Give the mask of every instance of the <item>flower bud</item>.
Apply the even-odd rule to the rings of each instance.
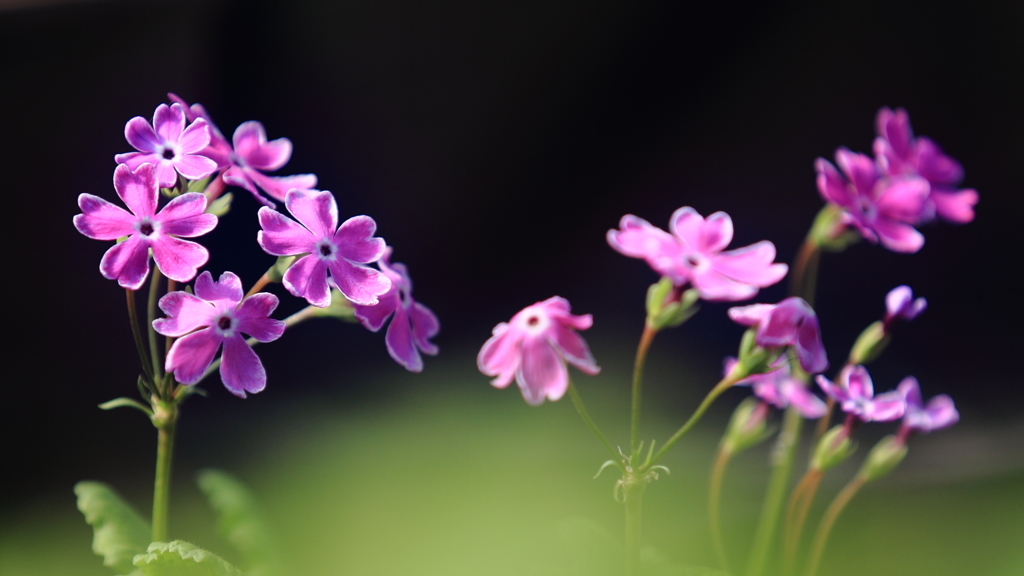
[[[869,453],[859,473],[865,481],[873,481],[886,475],[894,469],[905,457],[908,449],[905,443],[900,442],[893,434],[885,437],[876,444]]]
[[[815,245],[821,249],[830,252],[840,252],[860,240],[860,234],[848,229],[843,220],[843,210],[835,204],[829,203],[820,210],[812,225],[809,235]]]
[[[648,323],[651,327],[657,330],[679,326],[697,312],[698,307],[694,305],[699,298],[699,293],[694,289],[687,290],[678,296],[674,293],[674,287],[672,281],[669,277],[663,277],[659,282],[650,286],[646,299]]]
[[[825,471],[842,463],[856,450],[856,446],[851,440],[848,433],[843,425],[837,425],[824,434],[820,439],[814,450],[811,461],[811,468],[820,471]]]
[[[852,365],[860,365],[865,364],[877,358],[889,343],[891,338],[885,329],[883,321],[877,321],[869,326],[860,334],[851,351],[848,363]]]
[[[768,409],[766,404],[753,397],[748,397],[738,405],[734,411],[722,441],[722,449],[732,455],[757,445],[774,433],[766,426]]]
[[[741,340],[738,357],[738,362],[734,370],[739,370],[738,376],[742,378],[750,375],[767,373],[774,369],[773,365],[781,353],[781,349],[765,349],[756,344],[757,328],[750,328],[744,334]]]

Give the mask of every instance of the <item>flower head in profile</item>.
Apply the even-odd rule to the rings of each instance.
[[[144,163],[154,164],[158,185],[167,188],[175,186],[178,182],[178,173],[190,180],[198,180],[210,175],[218,168],[216,162],[199,153],[210,144],[210,131],[206,121],[200,117],[186,127],[186,111],[180,104],[175,103],[170,106],[162,103],[156,108],[152,125],[144,118],[137,116],[127,122],[125,128],[125,139],[138,151],[115,155],[115,161],[120,164],[124,163],[134,170]]]
[[[914,137],[907,112],[901,108],[894,111],[884,106],[878,112],[876,118],[877,137],[873,146],[878,164],[883,173],[890,176],[918,176],[925,179],[930,185],[930,191],[927,197],[922,220],[930,220],[936,217],[955,223],[966,223],[974,220],[974,206],[978,201],[978,193],[972,189],[957,189],[963,178],[964,172],[959,162],[942,152],[941,148],[927,137]]]
[[[752,375],[736,382],[736,385],[750,385],[755,395],[762,401],[783,410],[791,405],[805,417],[815,419],[823,416],[827,413],[827,408],[824,402],[810,392],[801,382],[792,376],[788,363],[783,362],[778,368],[766,373]],[[729,374],[737,362],[733,357],[726,360],[725,374]]]
[[[951,426],[959,421],[959,414],[955,407],[953,400],[947,395],[934,396],[926,405],[923,401],[918,381],[913,377],[908,376],[898,385],[897,390],[906,402],[906,409],[901,429],[901,436],[905,436],[913,432],[920,433],[926,433]]]
[[[825,371],[829,365],[826,353],[821,340],[819,322],[814,311],[806,301],[797,297],[789,297],[776,305],[758,304],[729,308],[729,317],[741,325],[757,328],[756,343],[763,348],[775,348],[785,346],[792,346],[804,371],[811,375]]]
[[[115,169],[113,181],[116,192],[131,212],[91,194],[80,194],[79,205],[83,213],[74,217],[74,224],[80,233],[90,238],[101,240],[114,240],[127,236],[125,241],[116,244],[105,253],[100,264],[101,275],[109,279],[117,279],[120,286],[133,290],[140,289],[149,272],[150,250],[157,266],[165,276],[180,282],[190,281],[195,275],[198,268],[207,262],[210,253],[197,243],[179,239],[200,236],[212,230],[218,222],[217,216],[204,213],[208,200],[200,193],[185,193],[173,199],[158,212],[157,207],[159,195],[153,164],[142,164],[133,172],[127,165],[121,164]]]
[[[843,411],[865,422],[876,421],[890,421],[898,419],[904,415],[906,404],[902,395],[897,391],[891,391],[875,396],[872,381],[866,369],[861,365],[847,365],[841,372],[837,383],[833,383],[822,375],[816,377],[817,383],[827,395],[839,403]]]
[[[703,299],[733,301],[750,298],[757,294],[758,290],[776,283],[784,277],[788,269],[787,265],[773,262],[777,252],[770,241],[762,241],[743,248],[724,251],[733,238],[733,226],[731,218],[725,212],[716,212],[706,219],[689,206],[675,211],[670,220],[670,234],[633,215],[626,215],[621,219],[619,230],[608,230],[607,240],[614,249],[627,256],[643,259],[658,273],[671,279],[677,287],[691,283]]]
[[[378,304],[370,306],[353,305],[355,315],[366,328],[375,332],[381,329],[388,318],[392,318],[386,334],[385,340],[388,352],[393,359],[408,370],[414,372],[420,372],[423,368],[423,361],[420,352],[431,355],[438,354],[438,347],[428,340],[439,332],[440,326],[438,319],[429,308],[412,299],[412,283],[405,265],[400,263],[389,263],[392,248],[388,247],[377,263],[380,269],[391,281],[391,290],[380,296]]]
[[[478,356],[478,367],[485,375],[497,377],[490,383],[498,388],[505,388],[515,378],[526,402],[532,405],[541,405],[546,398],[552,401],[558,400],[566,393],[569,383],[566,361],[588,374],[596,374],[600,371],[585,341],[576,331],[591,328],[592,315],[572,315],[569,301],[556,296],[527,307],[520,311],[507,323],[501,322],[494,328],[492,337],[484,344]]]
[[[305,299],[314,306],[325,307],[330,304],[330,287],[328,283],[328,273],[340,292],[353,303],[366,306],[378,304],[378,298],[391,290],[391,281],[385,274],[365,265],[377,261],[384,252],[386,244],[382,238],[373,236],[377,226],[371,217],[357,215],[338,226],[338,209],[333,195],[327,191],[303,191],[293,190],[286,196],[286,207],[298,222],[268,207],[260,208],[258,215],[262,230],[258,234],[258,242],[267,253],[277,256],[290,256],[301,255],[284,274],[283,284],[291,294]]]
[[[259,358],[246,342],[245,334],[261,342],[268,342],[278,339],[285,331],[285,323],[268,317],[278,305],[277,297],[268,293],[258,293],[244,299],[241,281],[234,273],[226,272],[215,282],[209,272],[203,272],[196,280],[193,295],[183,291],[170,292],[160,299],[159,307],[168,317],[153,321],[154,330],[162,335],[178,338],[167,353],[166,368],[181,384],[194,384],[199,380],[213,361],[218,350],[223,346],[220,369],[220,374],[225,387],[234,394],[245,399],[247,393],[261,392],[266,384],[266,373]]]
[[[912,320],[922,313],[927,307],[927,302],[925,298],[921,297],[915,299],[911,287],[902,285],[895,288],[888,293],[886,297],[886,312],[883,323],[887,328],[896,321],[908,321]]]

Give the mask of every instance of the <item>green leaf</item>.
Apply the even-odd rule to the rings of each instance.
[[[82,481],[75,485],[74,491],[78,498],[77,506],[94,530],[93,551],[104,558],[103,563],[121,573],[126,573],[133,570],[132,558],[145,551],[150,539],[150,527],[134,509],[106,484],[90,481]]]
[[[144,576],[242,576],[242,572],[224,560],[214,554],[183,541],[173,541],[169,543],[155,542],[151,543],[145,553],[134,556],[134,564]]]
[[[279,555],[271,535],[271,531],[262,511],[253,494],[239,480],[223,471],[209,469],[200,472],[197,479],[200,486],[218,517],[218,528],[224,538],[234,546],[243,558],[244,566],[249,574],[271,575],[280,573],[279,566]]]

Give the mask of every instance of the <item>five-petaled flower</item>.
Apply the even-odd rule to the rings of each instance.
[[[176,380],[183,384],[194,384],[202,377],[223,344],[220,372],[223,383],[230,392],[244,399],[247,393],[261,392],[266,384],[266,374],[260,359],[246,342],[244,334],[264,343],[278,339],[285,331],[285,323],[268,317],[278,305],[278,297],[268,293],[257,293],[244,299],[240,278],[231,272],[224,272],[216,282],[208,271],[202,273],[195,282],[194,295],[183,291],[170,292],[160,299],[159,306],[168,317],[153,321],[154,330],[162,335],[178,338],[168,351],[165,369],[174,374]]]
[[[327,307],[331,298],[327,271],[341,293],[353,303],[367,306],[378,304],[378,297],[390,291],[392,282],[384,273],[364,265],[378,261],[386,246],[383,238],[373,237],[377,226],[371,217],[357,215],[338,226],[338,209],[333,195],[327,191],[305,191],[291,190],[285,198],[286,208],[299,222],[293,220],[268,207],[262,207],[258,214],[262,229],[258,234],[258,242],[267,253],[277,256],[303,255],[294,262],[284,275],[283,284],[291,294],[305,299],[314,306]]]
[[[189,180],[198,180],[210,175],[217,169],[216,161],[198,153],[206,148],[210,142],[210,131],[205,119],[199,118],[186,127],[186,111],[180,104],[175,103],[170,106],[162,103],[156,108],[152,125],[144,118],[137,116],[128,121],[125,126],[125,139],[138,151],[115,155],[115,161],[120,164],[124,163],[134,170],[145,162],[156,166],[156,179],[160,186],[167,188],[175,186],[178,182],[177,172]]]
[[[729,308],[729,317],[741,325],[757,327],[756,344],[764,348],[774,348],[791,345],[795,350],[801,366],[806,373],[815,374],[825,371],[829,364],[821,339],[819,322],[814,311],[806,301],[797,297],[791,297],[781,301],[777,305],[757,304]]]
[[[933,397],[925,406],[923,401],[918,382],[914,377],[908,376],[898,385],[897,390],[906,402],[906,409],[900,431],[900,436],[904,438],[913,432],[926,433],[951,426],[959,421],[959,414],[955,407],[953,400],[946,394]]]
[[[843,411],[865,422],[876,421],[890,421],[898,419],[904,415],[906,403],[902,394],[894,390],[875,396],[872,381],[866,369],[861,365],[848,365],[843,368],[838,379],[838,385],[821,375],[816,377],[817,383],[828,396],[839,402]]]
[[[531,405],[541,405],[546,398],[554,402],[564,396],[569,384],[566,360],[587,374],[596,374],[600,371],[585,341],[576,331],[591,328],[592,315],[572,315],[569,301],[556,296],[527,307],[520,311],[507,323],[501,322],[494,328],[492,337],[484,344],[478,355],[478,367],[485,375],[497,377],[490,383],[498,388],[505,388],[515,378],[526,402]]]
[[[157,266],[165,276],[180,282],[190,281],[195,275],[198,268],[207,262],[209,255],[207,250],[199,244],[178,238],[200,236],[212,230],[218,222],[217,216],[204,213],[207,201],[201,193],[188,193],[178,196],[157,212],[159,194],[153,165],[147,163],[140,166],[133,172],[127,165],[121,164],[115,169],[113,181],[117,194],[128,207],[131,213],[99,197],[84,193],[79,196],[79,205],[84,213],[74,216],[74,226],[86,237],[101,240],[114,240],[124,237],[128,238],[110,248],[101,259],[100,272],[107,279],[117,279],[120,286],[133,290],[139,290],[149,273],[149,254],[151,249]]]
[[[372,306],[354,305],[355,315],[367,329],[375,332],[381,329],[389,317],[393,316],[385,337],[386,347],[391,357],[409,371],[419,372],[424,368],[420,352],[436,356],[439,348],[428,340],[439,332],[440,326],[438,319],[429,308],[412,299],[412,283],[405,265],[400,263],[389,263],[392,248],[388,247],[377,263],[381,270],[391,281],[391,289],[379,298],[378,304]]]
[[[766,240],[741,248],[723,252],[733,238],[732,219],[725,212],[716,212],[705,219],[691,207],[684,207],[675,211],[670,220],[670,234],[633,215],[622,216],[620,230],[608,230],[607,240],[614,249],[627,256],[644,259],[656,272],[671,279],[677,287],[691,282],[703,299],[735,301],[753,297],[760,289],[776,283],[784,277],[788,269],[787,264],[773,263],[776,253],[774,245]]]
[[[750,385],[754,393],[759,399],[780,409],[784,409],[791,406],[797,409],[804,417],[816,419],[825,415],[827,411],[827,406],[804,386],[802,382],[793,377],[788,363],[782,363],[778,368],[766,373],[752,375],[738,381],[734,385]],[[729,374],[737,363],[736,359],[731,357],[726,360],[725,374]]]

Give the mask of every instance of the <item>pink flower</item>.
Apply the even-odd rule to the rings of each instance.
[[[165,369],[174,374],[177,381],[183,384],[194,384],[199,380],[213,361],[218,350],[224,345],[220,373],[225,387],[236,396],[246,398],[246,392],[255,393],[262,391],[266,383],[266,373],[259,358],[246,342],[243,333],[264,343],[276,340],[284,333],[286,323],[268,317],[278,305],[277,297],[268,293],[258,293],[244,299],[241,281],[234,273],[224,272],[216,283],[208,271],[198,277],[194,286],[195,295],[180,291],[168,293],[159,300],[159,307],[168,317],[153,321],[154,330],[162,335],[178,338],[168,352]]]
[[[677,287],[691,282],[703,299],[736,301],[753,297],[759,289],[776,283],[784,277],[788,269],[785,264],[773,263],[776,253],[774,245],[767,240],[739,249],[723,252],[733,238],[733,225],[730,217],[724,212],[716,212],[705,219],[692,208],[684,207],[677,210],[670,219],[670,234],[633,215],[626,215],[620,220],[620,230],[608,230],[607,240],[614,249],[627,256],[644,259],[656,272],[671,279]]]
[[[384,239],[372,236],[376,229],[374,220],[367,216],[358,216],[348,219],[339,227],[336,201],[331,193],[326,191],[292,191],[286,197],[286,208],[299,222],[293,220],[268,207],[260,208],[258,215],[262,229],[258,234],[258,242],[267,253],[277,256],[303,255],[294,262],[284,275],[283,284],[291,294],[304,298],[313,306],[324,307],[330,304],[330,288],[328,284],[328,272],[341,293],[353,303],[366,306],[378,304],[378,297],[391,290],[391,281],[385,274],[364,265],[378,260],[385,250]]]
[[[838,381],[838,385],[830,381],[822,375],[817,376],[816,381],[826,394],[839,402],[843,411],[858,418],[862,421],[890,421],[898,419],[904,415],[906,404],[902,395],[897,390],[874,396],[872,380],[863,365],[854,366],[848,365],[841,371]]]
[[[127,165],[121,164],[115,169],[113,182],[117,194],[128,207],[131,213],[94,195],[81,193],[78,204],[84,213],[74,216],[74,226],[85,236],[99,240],[113,240],[128,236],[126,240],[116,244],[105,253],[100,264],[101,275],[109,279],[117,279],[120,286],[133,290],[139,290],[149,273],[149,253],[151,249],[157,266],[165,276],[180,282],[190,281],[195,275],[198,268],[207,262],[209,255],[207,250],[199,244],[177,238],[201,236],[212,230],[218,222],[217,216],[204,213],[207,201],[201,193],[188,193],[178,196],[157,212],[158,194],[153,165],[146,163],[133,172]]]
[[[931,187],[926,203],[923,220],[930,220],[937,216],[945,220],[958,223],[965,223],[974,220],[974,206],[978,201],[978,193],[972,189],[956,189],[963,178],[963,169],[956,160],[944,154],[938,145],[926,137],[914,137],[907,112],[902,108],[895,111],[883,106],[876,116],[877,137],[873,146],[877,161],[884,174],[893,176],[902,175],[919,176],[927,180]]]
[[[925,298],[921,297],[914,299],[912,289],[908,286],[902,285],[895,288],[888,293],[886,297],[886,312],[883,323],[887,329],[897,320],[909,321],[914,319],[927,308],[927,302]]]
[[[541,405],[545,398],[555,402],[565,394],[569,381],[566,360],[587,374],[596,374],[601,370],[596,364],[585,341],[575,330],[586,330],[592,326],[592,315],[570,315],[570,304],[563,298],[556,296],[525,308],[514,316],[509,323],[500,323],[494,328],[492,337],[484,344],[478,356],[478,367],[485,375],[497,377],[490,383],[498,388],[506,388],[514,376],[526,402],[531,405]]]
[[[923,402],[918,382],[915,377],[908,376],[898,385],[897,390],[906,402],[906,409],[900,433],[902,437],[912,432],[926,433],[951,426],[959,421],[959,415],[951,398],[947,395],[934,396],[925,406]]]
[[[199,180],[213,173],[218,168],[214,161],[198,153],[208,146],[210,139],[210,132],[206,121],[200,117],[186,128],[186,115],[183,107],[176,103],[169,106],[161,104],[155,110],[152,127],[146,119],[136,116],[125,124],[125,138],[138,151],[115,155],[115,162],[126,164],[134,170],[144,163],[155,165],[157,182],[161,187],[170,188],[178,183],[178,173],[190,180]]]
[[[782,363],[780,367],[770,372],[750,376],[737,382],[736,385],[750,385],[754,393],[759,399],[780,409],[784,409],[791,405],[795,407],[804,417],[816,419],[825,415],[827,411],[827,406],[807,389],[800,381],[792,377],[788,363]],[[726,360],[725,374],[729,374],[737,362],[733,357]]]
[[[876,165],[870,157],[841,148],[836,153],[836,160],[843,174],[825,159],[818,158],[815,163],[818,189],[824,199],[837,205],[844,210],[847,223],[854,225],[864,238],[874,243],[879,242],[888,249],[898,252],[912,253],[918,251],[923,245],[925,237],[912,226],[922,220],[930,187],[925,179],[911,175],[892,178],[883,178]]]
[[[829,364],[821,339],[819,322],[814,311],[802,298],[790,297],[776,305],[758,304],[729,308],[729,317],[741,325],[757,327],[756,344],[764,348],[773,348],[785,346],[792,346],[804,371],[810,374],[815,374],[825,371]]]
[[[391,281],[391,289],[379,298],[379,303],[372,306],[354,305],[355,315],[367,329],[375,332],[381,329],[388,318],[394,315],[386,334],[385,340],[388,351],[393,359],[408,370],[414,372],[422,372],[423,362],[419,351],[431,355],[436,355],[439,349],[428,340],[439,332],[440,326],[438,319],[428,308],[412,299],[412,283],[405,265],[400,263],[390,264],[389,260],[392,249],[388,246],[377,263],[381,270]]]

